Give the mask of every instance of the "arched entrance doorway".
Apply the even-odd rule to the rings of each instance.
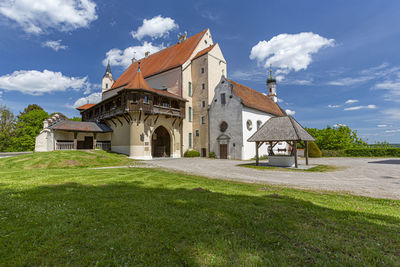
[[[152,157],[170,157],[170,150],[171,144],[170,146],[171,139],[167,129],[162,126],[159,126],[154,132],[152,135]]]

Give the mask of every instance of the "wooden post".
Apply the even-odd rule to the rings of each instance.
[[[97,143],[97,139],[96,139],[97,137],[97,133],[93,133],[94,138],[93,139],[93,148],[95,151]]]
[[[305,141],[305,151],[306,161],[306,165],[310,164],[309,163],[308,147],[308,141]]]
[[[79,133],[75,132],[74,133],[74,150],[77,150],[77,134]]]
[[[295,159],[295,168],[298,168],[297,152],[297,141],[294,141],[294,145]]]
[[[259,156],[258,149],[259,145],[258,147],[259,142],[255,142],[256,154],[256,166],[259,166]]]

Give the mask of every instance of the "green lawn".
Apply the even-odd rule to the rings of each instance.
[[[22,156],[0,160],[0,264],[9,266],[24,265],[79,265],[104,266],[108,265],[185,266],[255,266],[260,265],[291,266],[295,265],[400,266],[400,201],[376,199],[346,195],[297,190],[261,185],[236,183],[147,168],[104,169],[90,170],[82,167],[100,165],[94,161],[101,156],[104,165],[114,165],[131,164],[124,156],[99,152],[64,152],[62,153],[35,153],[30,156],[30,163]],[[63,157],[80,163],[63,162]],[[94,157],[92,161],[83,159]],[[116,157],[122,162],[115,162]]]

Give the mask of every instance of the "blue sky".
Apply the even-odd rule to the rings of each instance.
[[[73,106],[99,99],[100,84],[107,60],[111,60],[113,75],[119,77],[132,56],[132,51],[136,51],[138,59],[146,50],[156,51],[176,42],[178,33],[187,31],[190,36],[210,27],[214,41],[219,43],[228,63],[228,77],[262,92],[266,92],[267,69],[270,63],[279,81],[277,86],[280,105],[294,114],[295,118],[304,126],[321,128],[326,126],[344,124],[356,130],[361,137],[371,143],[378,141],[400,142],[400,1],[224,1],[107,1],[85,0],[8,0],[0,2],[0,105],[6,105],[17,113],[30,103],[40,104],[47,112],[61,112],[69,116],[80,116]]]

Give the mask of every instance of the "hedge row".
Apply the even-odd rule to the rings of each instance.
[[[355,149],[335,150],[322,150],[322,155],[325,157],[379,157],[400,157],[400,148],[359,148]]]

